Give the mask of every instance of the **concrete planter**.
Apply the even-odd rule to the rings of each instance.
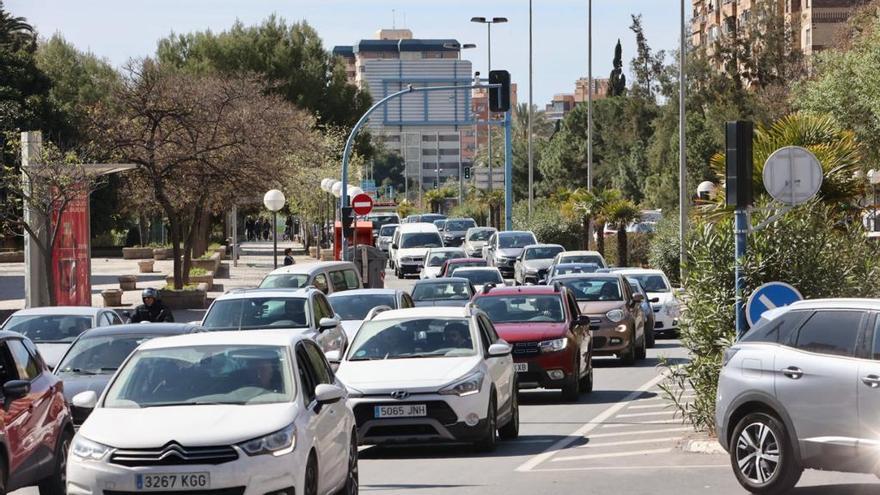
[[[217,272],[221,260],[219,254],[215,253],[208,259],[195,259],[191,260],[191,266],[194,268],[199,268],[211,272]]]
[[[206,284],[208,291],[213,286],[214,272],[210,270],[207,274],[195,276],[191,275],[189,278],[189,284]],[[166,276],[166,283],[170,286],[174,284],[173,276]]]
[[[147,247],[127,247],[123,249],[123,259],[152,259],[154,255],[153,252],[153,248]]]
[[[118,277],[119,284],[122,291],[133,290],[137,290],[137,277],[134,275],[124,275]]]
[[[214,252],[219,255],[219,259],[222,260],[226,259],[227,255],[227,249],[226,247],[222,247],[220,248],[216,248]]]
[[[117,307],[122,306],[122,299],[123,291],[119,289],[106,289],[101,292],[102,298],[103,296],[104,307]]]
[[[334,259],[334,253],[333,249],[322,249],[321,252],[321,261],[333,261]]]
[[[141,260],[143,261],[138,261],[139,273],[152,273],[154,270],[154,260]]]
[[[8,252],[0,252],[0,263],[20,263],[24,262],[24,251],[10,251]]]
[[[168,259],[171,255],[171,249],[165,248],[153,248],[153,260],[164,260]]]
[[[171,309],[204,309],[207,304],[207,293],[208,287],[201,283],[196,289],[188,289],[177,291],[164,289],[159,291],[159,295],[165,305]]]
[[[318,250],[317,246],[310,246],[308,252],[310,257],[314,257],[313,258],[317,256]]]

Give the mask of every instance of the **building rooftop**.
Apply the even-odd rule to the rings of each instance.
[[[454,39],[412,39],[390,40],[383,40],[363,39],[353,45],[353,53],[364,52],[418,52],[435,51],[460,52],[460,45],[458,41]]]

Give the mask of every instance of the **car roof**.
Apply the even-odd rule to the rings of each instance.
[[[470,309],[462,307],[445,307],[441,306],[433,307],[426,306],[420,307],[392,310],[382,312],[377,314],[372,321],[391,320],[391,319],[417,317],[434,318],[447,318],[451,317],[466,318],[470,317],[471,313]]]
[[[9,331],[5,330],[0,330],[0,340],[6,339],[9,338],[13,338],[28,339],[25,336],[16,332]]]
[[[401,225],[398,230],[401,234],[406,233],[438,232],[440,231],[436,227],[433,223],[421,222],[412,223],[406,224]]]
[[[263,297],[274,297],[279,298],[283,297],[294,298],[307,298],[312,292],[318,290],[311,287],[306,288],[286,289],[272,288],[258,289],[260,288],[250,289],[240,289],[230,291],[218,297],[216,300],[226,300],[245,299]]]
[[[810,299],[796,302],[786,307],[792,309],[852,309],[875,310],[880,310],[880,299],[856,298],[830,298],[826,299]]]
[[[483,262],[487,261],[482,258],[455,258],[445,261],[449,264],[459,264],[469,262]]]
[[[605,279],[614,278],[619,280],[624,274],[613,273],[609,272],[605,273],[593,272],[595,273],[576,273],[559,275],[552,278],[552,280],[563,280],[584,278],[597,279]]]
[[[477,297],[491,295],[547,295],[560,294],[560,291],[551,285],[532,285],[534,286],[499,287],[491,288],[488,292],[484,292],[477,295]]]
[[[340,296],[378,295],[396,295],[402,291],[401,289],[385,288],[365,288],[363,289],[357,289],[335,292],[327,296],[330,299]]]
[[[486,230],[497,231],[497,229],[493,227],[479,226],[475,227],[471,227],[467,230],[469,231],[474,230],[474,231],[479,230]]]
[[[83,316],[92,316],[107,308],[101,308],[85,306],[56,306],[54,307],[39,307],[23,309],[15,312],[12,316],[22,315],[24,316],[41,315]]]
[[[497,272],[500,270],[496,267],[481,266],[479,267],[463,267],[456,270],[456,273],[470,271],[490,271]]]
[[[128,334],[139,335],[147,334],[161,336],[168,336],[191,333],[202,328],[199,326],[187,323],[137,323],[135,324],[128,324],[98,327],[87,330],[80,335],[80,339],[85,338],[107,336]]]
[[[598,263],[590,262],[565,262],[561,263],[555,264],[555,268],[568,267],[599,267]]]
[[[537,243],[535,244],[525,245],[523,249],[527,250],[537,248],[556,247],[560,248],[564,250],[564,247],[559,244],[553,244]]]
[[[593,255],[603,257],[598,251],[586,250],[574,250],[572,251],[567,251],[560,253],[563,257],[571,255]]]
[[[286,274],[311,274],[323,269],[338,268],[354,268],[354,264],[352,262],[344,261],[321,261],[323,262],[296,264],[276,269],[269,273],[269,275]]]
[[[500,236],[512,235],[527,234],[534,236],[534,233],[530,231],[524,231],[510,230],[508,231],[501,231],[497,232],[497,235]]]
[[[463,283],[467,284],[471,282],[467,279],[462,277],[439,277],[437,278],[425,279],[416,281],[414,285],[424,285],[446,283]]]
[[[197,333],[152,339],[141,345],[140,349],[154,349],[211,345],[223,346],[246,345],[289,346],[301,340],[307,340],[307,337],[284,330],[249,330],[247,331],[226,331]]]
[[[464,252],[464,249],[460,247],[437,247],[433,248],[429,248],[429,252],[433,253],[438,252]]]
[[[654,269],[650,269],[634,267],[624,267],[622,268],[613,268],[611,272],[626,274],[624,275],[641,274],[647,274],[666,275],[662,270]]]

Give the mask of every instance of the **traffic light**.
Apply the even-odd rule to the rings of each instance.
[[[725,176],[726,182],[726,205],[738,208],[746,208],[752,205],[753,199],[753,185],[752,181],[753,165],[752,147],[753,133],[753,123],[749,121],[734,121],[726,123],[726,172]]]
[[[463,173],[464,179],[469,180],[471,177],[471,167],[464,167],[463,169]]]
[[[341,210],[341,220],[343,232],[343,237],[350,237],[353,232],[352,224],[353,225],[355,219],[355,215],[352,207],[343,207]]]
[[[489,107],[492,112],[506,112],[510,110],[511,91],[510,84],[511,84],[510,73],[505,70],[491,70],[489,76],[489,84],[500,84],[500,87],[489,87]]]

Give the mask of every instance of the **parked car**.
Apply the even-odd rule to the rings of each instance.
[[[443,220],[447,219],[447,215],[432,213],[430,214],[423,214],[418,217],[417,223],[432,223],[438,220]]]
[[[95,408],[74,438],[67,472],[68,494],[97,493],[111,485],[116,493],[137,493],[156,490],[175,493],[354,493],[357,485],[357,437],[353,415],[346,403],[346,394],[317,345],[309,339],[280,332],[261,331],[190,335],[155,339],[142,344],[127,360],[99,399],[94,391],[83,392],[72,399],[75,404]]]
[[[517,438],[519,430],[519,412],[516,380],[510,346],[498,336],[492,324],[483,312],[469,308],[433,307],[381,312],[363,325],[339,366],[338,377],[349,389],[349,402],[354,410],[361,444],[383,444],[417,442],[470,442],[485,451],[495,450],[497,434],[506,439]]]
[[[442,239],[438,230],[433,224],[423,223],[405,224],[398,228],[392,244],[393,254],[393,267],[398,278],[403,278],[409,274],[419,273],[424,266],[427,253],[429,249],[443,247]]]
[[[60,306],[23,309],[12,314],[4,323],[0,330],[12,331],[23,335],[35,343],[42,357],[51,369],[56,365],[74,340],[86,330],[94,327],[115,325],[123,323],[120,317],[115,311],[105,308],[86,307],[76,306]]]
[[[567,263],[562,263],[551,266],[546,277],[541,281],[544,283],[558,276],[570,274],[593,273],[597,272],[600,266],[595,263]]]
[[[497,232],[497,229],[490,227],[474,227],[467,230],[465,234],[462,246],[465,251],[467,256],[473,258],[479,258],[483,256],[483,248],[491,236]]]
[[[475,220],[471,218],[451,218],[446,220],[441,229],[445,246],[461,246],[464,242],[465,235],[469,229],[477,227]]]
[[[460,258],[458,259],[453,259],[445,261],[441,268],[439,275],[441,277],[448,277],[453,276],[454,271],[460,268],[471,267],[484,267],[488,266],[487,261],[481,258]]]
[[[877,317],[880,312],[880,299],[818,299],[799,302],[764,313],[760,321],[724,353],[717,392],[715,419],[719,443],[728,451],[735,477],[748,492],[763,494],[787,493],[798,481],[804,469],[875,473],[879,462],[877,433],[880,429],[880,334]]]
[[[342,351],[347,347],[348,341],[339,317],[335,314],[325,295],[315,288],[295,289],[256,289],[231,291],[217,298],[209,307],[200,325],[209,332],[271,329],[308,337],[316,341],[325,352]]]
[[[641,307],[645,318],[645,322],[644,329],[647,349],[655,347],[655,335],[654,331],[655,323],[655,313],[652,304],[657,303],[659,299],[650,297],[643,287],[638,279],[631,277],[626,278],[634,295],[637,293],[642,295]]]
[[[401,222],[400,217],[397,213],[391,212],[383,212],[373,211],[363,219],[372,223],[373,237],[376,238],[380,235],[380,231],[383,226],[391,224],[397,225]]]
[[[192,324],[170,323],[157,323],[149,325],[131,324],[89,329],[78,337],[60,360],[53,372],[64,381],[64,397],[71,410],[72,419],[75,426],[81,425],[92,411],[79,408],[71,404],[72,398],[80,392],[91,390],[100,395],[114,374],[131,353],[142,343],[153,338],[186,334],[201,331],[201,327]]]
[[[536,244],[525,246],[515,262],[514,269],[514,280],[515,284],[522,285],[528,283],[537,284],[545,278],[554,258],[557,254],[565,251],[564,247],[557,244]]]
[[[589,317],[582,316],[571,291],[560,285],[554,286],[508,287],[485,290],[474,297],[473,304],[487,314],[501,337],[513,346],[514,366],[517,372],[519,389],[530,388],[561,389],[564,400],[575,401],[582,392],[591,392],[593,387],[592,349]]]
[[[552,262],[552,266],[565,263],[594,263],[600,268],[607,268],[607,264],[603,256],[596,251],[580,250],[576,251],[566,251],[558,253]]]
[[[459,247],[441,247],[439,248],[431,248],[427,251],[425,264],[420,273],[420,279],[426,279],[435,278],[439,276],[444,263],[451,259],[458,259],[465,258],[465,252]]]
[[[550,283],[558,282],[572,291],[582,314],[590,316],[593,347],[593,356],[617,356],[624,364],[629,365],[646,357],[645,315],[641,306],[642,294],[633,293],[629,284],[622,275],[613,273],[597,274],[566,275],[555,278]]]
[[[512,278],[514,274],[514,266],[517,259],[520,255],[525,246],[537,244],[538,242],[533,233],[529,231],[504,231],[497,232],[490,237],[483,249],[483,258],[489,262],[489,266],[497,267],[505,277]]]
[[[414,307],[413,299],[405,290],[385,288],[386,289],[364,289],[348,291],[333,294],[327,297],[332,309],[341,319],[341,324],[346,334],[348,342],[352,341],[357,331],[365,319],[369,319],[370,315],[378,308],[387,309],[400,309]]]
[[[466,268],[457,268],[454,272],[454,277],[459,278],[464,278],[470,281],[477,292],[481,292],[486,285],[499,286],[504,286],[505,283],[500,271],[494,267],[468,267]]]
[[[341,291],[359,289],[363,288],[363,282],[354,263],[342,261],[327,261],[308,264],[298,264],[280,268],[270,272],[261,282],[258,288],[267,289],[295,289],[313,286],[326,294],[330,294]]]
[[[629,278],[635,278],[641,283],[652,302],[652,306],[655,317],[654,334],[660,336],[674,336],[678,333],[680,322],[681,304],[677,296],[677,291],[673,289],[666,275],[660,270],[636,268],[622,268],[613,270],[623,274]],[[656,303],[652,299],[657,299]]]
[[[423,280],[416,283],[411,291],[413,300],[416,307],[427,306],[456,306],[463,307],[469,302],[475,293],[475,289],[472,283],[466,278],[455,277],[457,278],[438,278]]]
[[[0,416],[0,448],[4,454],[0,466],[0,493],[8,493],[27,486],[38,486],[41,495],[65,495],[65,471],[70,443],[73,437],[74,431],[69,411],[65,404],[62,392],[63,386],[59,378],[53,375],[40,355],[34,343],[20,334],[7,331],[0,331],[0,382],[2,389]]]
[[[377,248],[387,255],[391,244],[394,233],[401,224],[385,224],[379,229],[376,244]]]

